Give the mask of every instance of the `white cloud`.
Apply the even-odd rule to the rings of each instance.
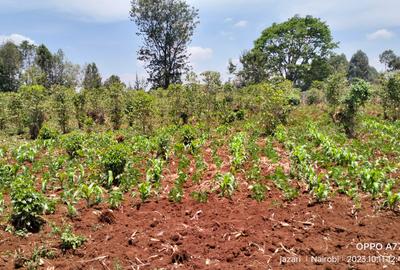
[[[248,24],[249,23],[245,20],[242,20],[238,22],[233,26],[240,28],[243,28],[247,26]]]
[[[394,37],[394,33],[386,29],[381,29],[367,35],[367,39],[370,40],[375,40],[388,39],[392,39],[390,38]]]
[[[18,34],[12,34],[10,35],[0,35],[0,44],[2,44],[6,42],[10,41],[17,45],[19,45],[25,40],[32,44],[36,43],[31,39],[22,35]]]
[[[224,21],[226,23],[232,22],[234,20],[232,18],[228,17],[229,18],[225,18]]]
[[[190,61],[193,62],[202,61],[211,59],[213,54],[213,50],[210,48],[205,48],[198,46],[189,47],[189,49],[188,50],[190,54]]]

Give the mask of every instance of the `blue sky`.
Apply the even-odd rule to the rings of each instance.
[[[296,14],[303,15],[312,15],[320,18],[330,25],[334,39],[340,42],[337,52],[346,54],[348,58],[359,49],[364,50],[370,58],[370,63],[380,70],[383,68],[378,59],[380,52],[390,48],[400,55],[400,17],[397,13],[400,9],[400,1],[396,0],[279,0],[188,0],[189,3],[200,10],[200,24],[196,30],[189,50],[192,54],[191,63],[196,72],[211,70],[220,71],[226,79],[228,59],[237,61],[242,51],[251,48],[254,40],[260,35],[261,31],[275,22],[281,22]],[[135,35],[136,31],[134,23],[129,20],[130,0],[0,0],[0,42],[11,38],[17,42],[25,38],[31,40],[37,44],[45,44],[54,52],[59,48],[63,49],[70,61],[80,64],[96,62],[104,78],[116,73],[126,82],[133,81],[136,73],[142,76],[146,75],[141,63],[136,60],[136,52],[141,44],[141,39]]]

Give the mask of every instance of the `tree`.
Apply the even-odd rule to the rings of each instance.
[[[305,88],[305,80],[309,74],[313,63],[326,61],[332,52],[332,49],[336,48],[337,44],[333,42],[332,36],[329,28],[327,24],[319,19],[311,16],[302,17],[295,16],[287,21],[279,24],[274,23],[273,25],[262,32],[261,37],[256,40],[254,48],[250,53],[259,57],[260,64],[255,65],[265,71],[268,77],[280,76],[293,82],[297,86]],[[242,64],[247,62],[242,61]]]
[[[248,52],[244,52],[240,58],[240,61],[243,67],[240,71],[237,72],[237,76],[239,80],[239,85],[248,85],[257,84],[262,82],[268,79],[269,75],[268,67],[266,66],[266,62],[265,55],[259,50],[254,49]]]
[[[187,70],[189,53],[188,55],[187,47],[191,40],[195,28],[198,23],[198,10],[190,6],[182,0],[131,0],[132,7],[130,12],[131,20],[135,22],[138,28],[137,35],[143,36],[144,40],[144,44],[138,52],[139,60],[146,62],[146,68],[149,74],[149,81],[154,88],[161,87],[167,89],[170,84],[181,82],[181,75]]]
[[[333,54],[328,60],[331,70],[331,74],[338,72],[339,73],[347,73],[349,68],[349,62],[345,54]]]
[[[124,86],[122,87],[126,87],[126,86],[121,80],[119,76],[115,75],[111,75],[104,83],[104,88],[105,86],[108,90],[112,85],[116,84]]]
[[[219,72],[213,71],[206,71],[200,74],[202,77],[202,78],[206,88],[207,93],[208,92],[216,92],[222,86],[221,75]]]
[[[0,47],[0,92],[5,91],[16,91],[19,86],[19,70],[21,66],[21,56],[17,46],[11,42],[8,42]]]
[[[352,57],[350,61],[348,73],[348,79],[351,81],[357,78],[362,79],[366,81],[373,81],[377,78],[378,74],[378,73],[375,68],[374,68],[369,65],[369,61],[368,57],[363,51],[359,50],[352,56]]]
[[[399,70],[400,68],[400,57],[399,57],[391,50],[386,50],[379,56],[380,62],[383,64],[385,64],[385,68],[390,71]]]
[[[19,49],[21,54],[22,62],[22,70],[24,70],[24,71],[33,65],[35,61],[37,47],[33,44],[30,44],[29,42],[25,40],[19,45]]]
[[[96,89],[101,87],[102,85],[102,80],[97,67],[95,63],[90,63],[92,64],[87,65],[85,69],[84,75],[83,86],[84,89]]]
[[[41,79],[40,80],[40,84],[46,87],[46,88],[50,88],[52,81],[53,56],[46,46],[42,44],[37,48],[35,61],[37,65],[40,69],[42,73]]]

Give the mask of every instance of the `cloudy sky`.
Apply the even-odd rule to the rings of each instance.
[[[312,15],[320,18],[330,25],[335,41],[340,42],[338,52],[344,52],[349,58],[357,49],[362,49],[369,55],[371,64],[382,70],[378,60],[379,53],[390,48],[400,55],[400,17],[397,13],[400,9],[400,0],[332,0],[328,1],[318,0],[187,0],[200,11],[200,24],[197,28],[190,48],[192,65],[197,73],[210,69],[220,71],[226,77],[228,59],[238,59],[242,51],[251,48],[254,40],[260,35],[261,31],[275,22],[281,22],[296,14],[303,15]],[[136,58],[136,53],[142,41],[135,35],[136,31],[134,23],[129,20],[130,0],[0,0],[0,42],[9,39],[19,42],[24,39],[28,39],[37,44],[45,43],[52,51],[62,48],[71,62],[82,64],[96,62],[104,78],[115,73],[128,82],[133,80],[136,72],[143,76],[145,72]]]

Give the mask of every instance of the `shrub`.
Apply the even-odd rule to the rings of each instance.
[[[123,85],[119,83],[113,83],[109,88],[110,97],[109,100],[109,109],[110,119],[114,130],[118,130],[120,127],[122,123],[123,115],[123,106],[124,108],[123,101]]]
[[[115,180],[119,175],[123,173],[127,160],[126,159],[126,152],[124,146],[120,144],[112,146],[105,151],[102,157],[102,163],[105,171],[107,174],[110,170],[112,173]]]
[[[241,90],[242,91],[241,95],[246,99],[243,101],[246,112],[247,110],[258,116],[261,127],[266,134],[272,134],[278,125],[286,122],[287,117],[292,108],[292,104],[297,104],[294,100],[299,99],[299,95],[292,87],[290,82],[286,81],[275,85],[266,83],[249,86]]]
[[[46,206],[46,200],[44,196],[36,191],[34,187],[33,183],[30,179],[22,178],[23,177],[15,179],[11,186],[11,197],[12,207],[11,222],[14,227],[18,230],[26,230],[30,232],[38,232],[45,221],[41,217],[47,207]]]
[[[68,154],[71,158],[74,158],[80,155],[82,149],[83,137],[80,133],[75,132],[66,136],[63,141],[63,144]]]
[[[45,110],[44,106],[45,94],[45,87],[34,85],[36,86],[23,86],[20,90],[24,106],[25,122],[28,126],[31,139],[36,139],[43,124],[45,120]]]
[[[44,140],[57,139],[59,135],[58,131],[57,130],[50,127],[48,125],[44,125],[40,130],[39,133],[38,138]]]
[[[359,79],[355,79],[351,85],[351,89],[347,96],[346,96],[342,102],[341,108],[338,114],[338,120],[343,126],[345,130],[346,135],[350,138],[355,137],[355,126],[356,124],[355,119],[359,110],[359,108],[363,106],[370,96],[370,87],[369,83],[368,83],[363,80]]]
[[[316,88],[312,88],[306,92],[306,103],[309,105],[318,104],[323,103],[324,99],[324,94],[322,90]]]
[[[53,94],[54,110],[55,108],[58,123],[61,129],[64,134],[68,132],[68,126],[71,110],[72,112],[72,100],[73,90],[71,89],[60,86],[56,86],[53,90]]]
[[[146,133],[152,130],[152,117],[154,113],[155,108],[154,104],[155,100],[153,96],[148,93],[144,91],[132,91],[128,93],[125,110],[127,116],[129,125],[132,127],[135,123],[140,125],[143,133]]]
[[[397,73],[389,78],[385,84],[383,88],[383,90],[381,94],[385,114],[385,118],[390,118],[393,120],[400,119],[400,73]]]
[[[194,140],[198,137],[198,135],[195,128],[192,126],[188,125],[184,125],[180,130],[181,142],[187,147],[191,145]]]

